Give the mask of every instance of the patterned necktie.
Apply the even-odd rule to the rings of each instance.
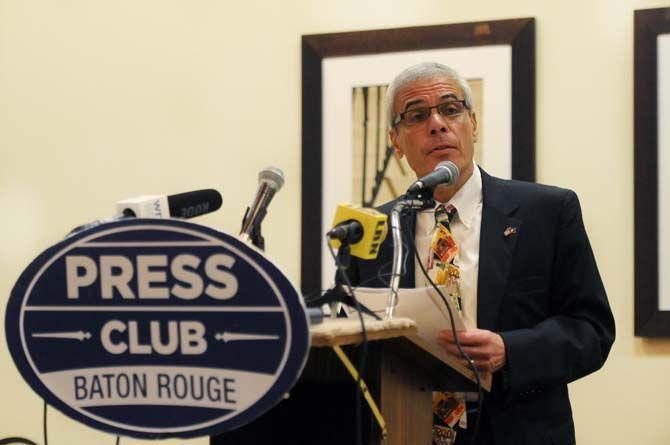
[[[441,204],[435,210],[435,232],[431,242],[429,250],[428,271],[436,285],[444,285],[447,296],[458,311],[462,313],[461,299],[459,282],[460,276],[458,265],[454,261],[458,251],[458,247],[452,234],[450,224],[456,213],[456,208],[451,205],[447,207]],[[433,392],[433,445],[449,445],[454,444],[458,430],[455,428],[457,423],[465,428],[465,418],[466,408],[464,400],[452,392]]]
[[[460,289],[459,283],[460,273],[458,266],[454,261],[458,252],[458,247],[451,231],[450,223],[456,214],[456,208],[450,205],[446,207],[441,203],[435,210],[435,232],[430,244],[429,251],[428,270],[432,279],[436,285],[444,285],[447,293],[451,301],[458,311],[462,312]]]

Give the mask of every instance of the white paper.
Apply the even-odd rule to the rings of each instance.
[[[424,287],[422,288],[398,289],[398,303],[394,312],[394,316],[414,319],[421,330],[422,328],[426,330],[433,327],[437,336],[437,331],[451,328],[451,323],[448,311],[444,303],[433,287]],[[368,288],[360,287],[355,289],[355,294],[359,301],[382,318],[384,317],[390,289],[386,288]],[[454,320],[454,324],[457,331],[466,330],[465,322],[461,315],[453,305],[449,298],[445,299],[451,310]],[[444,295],[448,294],[444,286],[438,286]]]
[[[437,343],[437,335],[440,330],[451,329],[451,322],[448,311],[442,299],[433,287],[425,288],[398,289],[398,302],[393,316],[411,318],[417,323],[418,334],[406,337],[413,342],[471,380],[476,381],[474,373],[464,366],[453,356],[447,353],[445,349]],[[356,298],[369,309],[384,319],[390,288],[359,288],[355,289]],[[464,331],[475,326],[466,326],[463,318],[453,305],[449,298],[444,298],[451,309],[456,331]],[[490,391],[491,383],[491,373],[479,373],[484,388]],[[446,295],[443,285],[438,288]]]

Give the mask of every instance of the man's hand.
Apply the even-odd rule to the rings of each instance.
[[[470,329],[466,331],[459,331],[458,335],[463,351],[470,356],[479,371],[490,372],[494,372],[500,369],[504,366],[506,359],[506,355],[504,343],[502,337],[498,334],[487,330],[477,329]],[[469,368],[467,361],[461,355],[457,347],[451,330],[443,330],[438,333],[437,340],[439,344],[445,348],[448,353],[456,357],[465,366]]]

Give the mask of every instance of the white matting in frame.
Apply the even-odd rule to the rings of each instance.
[[[657,36],[658,102],[658,216],[659,262],[658,267],[659,284],[658,309],[662,311],[670,311],[670,277],[666,272],[670,270],[670,233],[666,225],[670,220],[670,34],[662,34]]]
[[[511,178],[512,145],[512,96],[511,45],[492,45],[486,46],[387,53],[383,54],[325,58],[322,63],[322,80],[323,152],[322,157],[323,167],[322,234],[329,230],[337,204],[353,202],[352,182],[349,176],[352,171],[352,87],[387,84],[404,68],[425,61],[435,61],[451,67],[467,79],[483,79],[483,120],[480,124],[482,141],[482,163],[489,174],[504,178]],[[322,247],[322,289],[330,287],[334,281],[335,267],[324,239]]]

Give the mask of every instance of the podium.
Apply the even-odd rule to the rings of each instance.
[[[338,319],[314,326],[311,331],[312,347],[302,376],[286,398],[258,419],[238,429],[212,437],[210,445],[292,444],[356,444],[356,383],[331,347],[339,344],[357,369],[362,351],[362,337],[359,321]],[[411,319],[397,319],[391,321],[366,321],[366,328],[369,341],[363,378],[385,421],[388,434],[385,440],[381,438],[381,431],[364,398],[360,396],[363,444],[431,444],[432,420],[432,390],[477,391],[475,384],[443,362],[416,345],[405,336],[416,333],[416,326]]]

